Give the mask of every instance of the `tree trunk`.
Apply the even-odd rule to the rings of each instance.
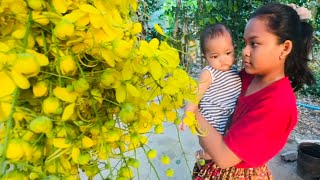
[[[176,40],[178,32],[179,28],[179,19],[180,15],[179,11],[180,13],[181,4],[181,0],[176,0],[177,7],[176,8],[175,22],[174,25],[173,38],[175,38]]]

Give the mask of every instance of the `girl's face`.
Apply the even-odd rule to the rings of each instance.
[[[222,71],[226,71],[230,69],[234,62],[234,49],[232,41],[230,34],[225,32],[223,34],[205,41],[205,58],[209,65],[215,69]]]
[[[244,35],[245,46],[242,53],[243,57],[243,62],[245,69],[245,71],[249,74],[259,75],[263,76],[268,75],[274,75],[284,71],[284,65],[285,59],[280,58],[282,51],[282,45],[278,43],[278,39],[276,35],[268,31],[266,21],[262,19],[256,18],[252,18],[254,19],[250,19],[246,26],[245,30]]]

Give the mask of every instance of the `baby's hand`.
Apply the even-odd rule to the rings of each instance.
[[[186,126],[183,122],[182,120],[181,123],[179,125],[179,129],[180,131],[184,131]]]
[[[196,163],[199,169],[201,169],[202,166],[205,165],[206,161],[203,157],[205,154],[206,153],[202,150],[198,150],[198,152],[197,150],[195,154],[196,162]]]

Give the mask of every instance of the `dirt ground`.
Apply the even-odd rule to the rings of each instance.
[[[289,151],[296,151],[297,149],[298,144],[296,142],[292,141],[291,141],[289,142],[288,142],[282,151],[268,163],[268,165],[275,179],[276,180],[303,180],[297,173],[297,163],[296,161],[292,162],[286,162],[281,159],[280,154]]]
[[[304,179],[297,175],[297,161],[291,162],[285,162],[281,159],[280,154],[285,152],[292,151],[296,151],[300,142],[303,142],[309,140],[315,140],[320,141],[320,110],[314,110],[303,107],[299,107],[299,121],[297,125],[291,134],[289,139],[286,145],[278,155],[269,162],[269,166],[276,180],[302,180]],[[300,102],[319,107],[320,105],[320,99],[312,97],[298,97],[298,102]]]

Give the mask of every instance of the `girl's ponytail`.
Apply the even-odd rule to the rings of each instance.
[[[302,21],[301,22],[301,33],[302,49],[300,50],[305,50],[305,52],[301,52],[307,56],[311,53],[312,47],[313,32],[313,28],[312,27],[309,23]]]
[[[294,89],[296,91],[302,88],[304,84],[311,85],[315,82],[315,80],[311,71],[309,67],[308,68],[309,55],[311,52],[312,48],[313,30],[312,26],[308,23],[303,21],[301,21],[300,34],[299,32],[300,36],[297,40],[293,49],[293,51],[288,58],[286,62],[286,66],[285,71],[286,75],[288,75],[291,81],[292,86]]]

